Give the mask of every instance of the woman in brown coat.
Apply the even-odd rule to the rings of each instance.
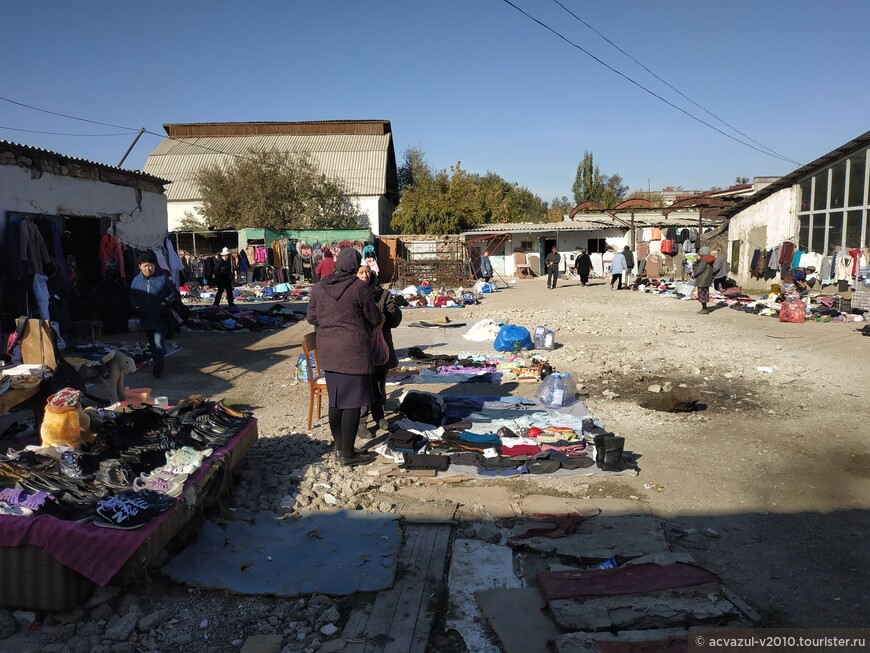
[[[307,320],[316,327],[316,342],[319,361],[325,375],[329,398],[329,421],[331,433],[343,465],[350,466],[372,462],[374,455],[355,452],[354,445],[362,408],[372,404],[372,373],[374,369],[370,343],[372,331],[384,318],[376,304],[369,285],[359,280],[356,275],[361,259],[360,253],[350,247],[344,247],[338,255],[334,272],[314,285],[309,303]]]

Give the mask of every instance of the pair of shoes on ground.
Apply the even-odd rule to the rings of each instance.
[[[698,310],[698,314],[708,314],[711,312],[710,309],[706,308],[702,308],[699,312]]]

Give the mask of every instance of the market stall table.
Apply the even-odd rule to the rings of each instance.
[[[183,493],[175,505],[151,522],[133,530],[122,530],[97,527],[91,522],[80,523],[62,520],[49,515],[22,517],[0,515],[0,577],[4,581],[0,587],[0,607],[52,611],[67,611],[84,600],[99,586],[105,586],[115,578],[127,578],[143,568],[193,519],[215,503],[231,482],[231,471],[258,437],[257,420],[253,418],[225,445],[215,450],[189,478]]]

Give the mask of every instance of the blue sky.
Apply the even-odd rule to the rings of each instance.
[[[798,167],[735,142],[666,105],[519,13],[503,0],[338,0],[251,2],[45,0],[0,3],[0,24],[5,25],[0,96],[39,108],[106,123],[163,134],[162,124],[175,122],[388,119],[392,124],[398,158],[408,146],[420,148],[437,170],[456,163],[476,174],[491,171],[530,189],[546,201],[570,193],[577,165],[587,150],[605,174],[619,173],[632,190],[678,185],[690,190],[731,185],[737,176],[783,175]],[[560,0],[567,8],[692,100],[766,147],[802,165],[869,130],[870,1],[842,0],[825,3],[797,0],[731,1],[665,0],[658,2]],[[117,165],[136,132],[62,118],[0,101],[0,138]],[[648,89],[733,136],[755,145],[667,87],[551,0],[512,0],[516,5]],[[160,138],[145,134],[123,166],[138,169]],[[94,136],[62,136],[14,130],[86,134]]]

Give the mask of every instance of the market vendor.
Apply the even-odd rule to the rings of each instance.
[[[818,278],[816,268],[812,266],[809,266],[805,268],[795,268],[791,271],[794,285],[801,290],[808,290],[816,285]]]

